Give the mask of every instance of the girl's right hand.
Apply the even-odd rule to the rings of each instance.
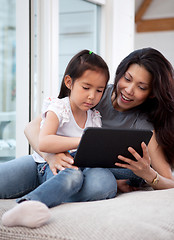
[[[59,171],[66,169],[64,168],[69,168],[78,169],[78,167],[71,165],[74,163],[73,158],[67,151],[66,153],[62,153],[54,154],[50,153],[44,154],[44,158],[47,163],[48,163],[50,168],[54,175],[57,175],[57,170],[61,170]]]

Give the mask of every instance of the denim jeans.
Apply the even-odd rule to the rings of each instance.
[[[1,199],[5,199],[16,198],[24,195],[28,193],[38,186],[39,185],[37,171],[37,165],[31,155],[28,156],[25,156],[17,159],[2,163],[0,163],[0,197]]]
[[[56,176],[53,175],[48,165],[49,164],[36,164],[32,157],[33,156],[26,156],[4,163],[0,163],[0,198],[20,198],[16,201],[19,202],[25,199],[36,200],[40,201],[44,203],[49,207],[52,207],[58,205],[63,202],[100,200],[103,199],[112,198],[116,196],[117,189],[117,185],[116,180],[114,176],[109,169],[95,168],[88,168],[76,170],[72,169],[66,169],[62,171],[58,172]]]
[[[144,182],[144,180],[133,173],[130,169],[120,168],[109,168],[109,169],[113,174],[115,176],[116,180],[125,179],[127,179],[127,183],[132,186],[137,187],[141,187]]]

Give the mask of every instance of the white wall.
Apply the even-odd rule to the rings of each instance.
[[[174,31],[158,31],[156,32],[151,32],[139,33],[135,32],[135,37],[134,48],[136,49],[144,47],[152,47],[157,49],[163,53],[163,54],[172,64],[174,67]],[[165,18],[170,17],[174,17],[174,1],[172,0],[153,0],[147,11],[144,15],[144,19]],[[136,11],[139,6],[141,1],[139,0],[135,0],[135,7]]]
[[[136,33],[135,36],[135,49],[141,48],[144,47],[152,47],[157,49],[163,53],[163,54],[172,64],[174,67],[174,31],[165,31],[167,32],[163,32],[145,33]]]
[[[106,0],[106,4],[104,8],[103,9],[103,24],[105,27],[105,31],[104,36],[102,36],[104,43],[102,47],[102,51],[106,51],[105,52],[104,56],[102,55],[106,61],[110,69],[111,77],[110,83],[111,82],[113,82],[113,77],[114,79],[116,69],[121,60],[125,57],[131,52],[133,51],[134,47],[134,0]]]

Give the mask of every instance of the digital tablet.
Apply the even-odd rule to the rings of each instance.
[[[142,157],[142,152],[141,143],[144,142],[147,146],[152,135],[152,131],[148,130],[134,130],[118,129],[98,128],[90,127],[85,129],[76,153],[74,159],[74,165],[80,167],[94,167],[111,168],[116,167],[115,162],[122,162],[116,157],[119,155],[135,160],[132,154],[128,152],[128,147],[133,147]]]

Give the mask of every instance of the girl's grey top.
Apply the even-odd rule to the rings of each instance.
[[[114,128],[125,129],[141,129],[152,130],[154,129],[153,124],[148,121],[148,118],[146,114],[140,112],[140,108],[136,107],[132,109],[122,112],[115,110],[112,104],[111,97],[113,90],[113,84],[109,84],[106,89],[104,94],[99,104],[95,107],[100,113],[102,117],[102,127]]]

